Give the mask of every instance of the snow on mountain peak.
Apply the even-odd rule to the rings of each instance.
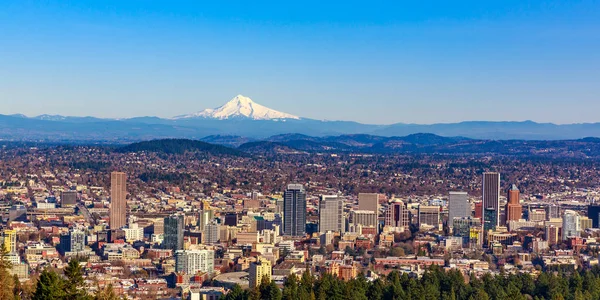
[[[274,110],[261,105],[242,95],[238,95],[218,108],[204,110],[193,114],[177,116],[173,119],[202,118],[226,119],[235,118],[247,118],[255,120],[266,120],[289,119],[301,119],[297,116],[285,113]]]

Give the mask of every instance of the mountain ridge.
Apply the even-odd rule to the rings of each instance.
[[[87,116],[76,117],[47,114],[31,117],[19,114],[11,115],[0,115],[0,140],[25,141],[111,141],[131,142],[151,139],[176,138],[201,139],[211,135],[217,141],[230,139],[230,145],[238,146],[243,143],[259,139],[272,138],[275,143],[278,136],[293,134],[321,137],[347,135],[368,135],[388,137],[403,136],[419,133],[450,137],[460,136],[473,139],[510,140],[556,140],[577,139],[587,137],[600,137],[600,123],[581,123],[569,124],[537,123],[533,121],[466,121],[455,123],[416,124],[398,123],[387,125],[364,124],[351,121],[323,121],[300,117],[271,109],[263,106],[242,95],[238,95],[220,107],[213,109],[206,109],[196,113],[169,118],[146,116],[118,119],[110,119]],[[228,138],[228,136],[239,136],[249,139],[244,141]],[[398,145],[406,141],[398,140],[386,142]],[[369,141],[371,147],[376,141]],[[304,140],[300,137],[295,140]],[[353,140],[360,144],[358,139]]]

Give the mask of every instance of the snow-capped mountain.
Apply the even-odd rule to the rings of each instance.
[[[206,118],[220,119],[221,120],[235,118],[246,118],[256,120],[269,120],[292,119],[300,119],[300,117],[286,113],[280,112],[261,105],[253,101],[249,98],[241,95],[238,95],[222,106],[212,109],[208,109],[192,114],[176,116],[172,119]]]
[[[34,117],[34,119],[52,121],[61,121],[66,120],[67,117],[60,115],[54,115],[45,114],[41,115]]]

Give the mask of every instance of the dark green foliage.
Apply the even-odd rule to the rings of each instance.
[[[65,283],[63,279],[55,272],[50,270],[44,270],[40,275],[33,298],[33,299],[38,300],[50,300],[65,299],[66,295],[65,290]]]
[[[234,288],[225,299],[230,300],[253,299],[268,300],[291,299],[310,300],[314,299],[333,300],[341,299],[370,300],[438,300],[489,300],[570,299],[576,300],[591,299],[600,299],[600,268],[591,270],[566,274],[542,273],[537,279],[526,273],[520,274],[501,274],[496,276],[486,275],[479,279],[473,276],[466,277],[458,270],[445,271],[438,267],[432,267],[420,278],[413,278],[395,271],[388,275],[370,282],[361,274],[352,280],[345,282],[329,274],[324,274],[318,279],[314,279],[310,273],[306,271],[300,280],[295,276],[290,276],[284,284],[282,292],[273,282],[263,281],[260,287],[244,293],[239,288]]]
[[[83,272],[80,264],[77,259],[72,259],[67,266],[64,271],[66,277],[65,286],[66,300],[72,300],[87,299],[87,293],[85,288],[83,276]]]
[[[219,145],[210,144],[205,142],[186,139],[161,139],[159,140],[154,140],[135,143],[114,150],[121,153],[136,152],[143,151],[170,154],[182,154],[186,152],[193,152],[197,151],[202,152],[206,152],[215,155],[230,155],[239,156],[244,153],[234,149]]]

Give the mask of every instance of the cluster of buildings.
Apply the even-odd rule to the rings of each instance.
[[[110,182],[110,199],[97,201],[93,193],[104,195],[101,188],[89,188],[87,194],[78,189],[66,188],[58,192],[37,197],[42,189],[40,182],[32,182],[16,195],[34,195],[34,201],[29,197],[20,197],[21,202],[8,206],[0,235],[0,240],[13,266],[10,271],[26,281],[31,274],[49,266],[60,269],[71,259],[81,258],[91,290],[111,283],[119,293],[131,296],[180,294],[193,299],[217,299],[235,284],[248,288],[258,286],[265,277],[281,285],[290,274],[301,275],[308,270],[315,274],[329,273],[347,281],[362,272],[371,280],[395,270],[420,275],[429,265],[460,269],[466,275],[492,273],[500,271],[537,272],[532,259],[539,256],[544,268],[573,268],[596,265],[598,261],[589,251],[596,250],[599,244],[596,239],[600,225],[600,206],[590,203],[557,202],[531,197],[524,199],[514,183],[503,194],[500,173],[488,172],[482,174],[482,195],[470,195],[466,192],[452,191],[442,197],[400,198],[374,193],[348,195],[330,190],[309,194],[303,184],[291,184],[280,194],[264,195],[257,192],[242,193],[226,192],[210,195],[184,195],[173,187],[168,198],[159,200],[172,210],[165,212],[145,211],[139,201],[127,189],[127,174],[113,171]]]

